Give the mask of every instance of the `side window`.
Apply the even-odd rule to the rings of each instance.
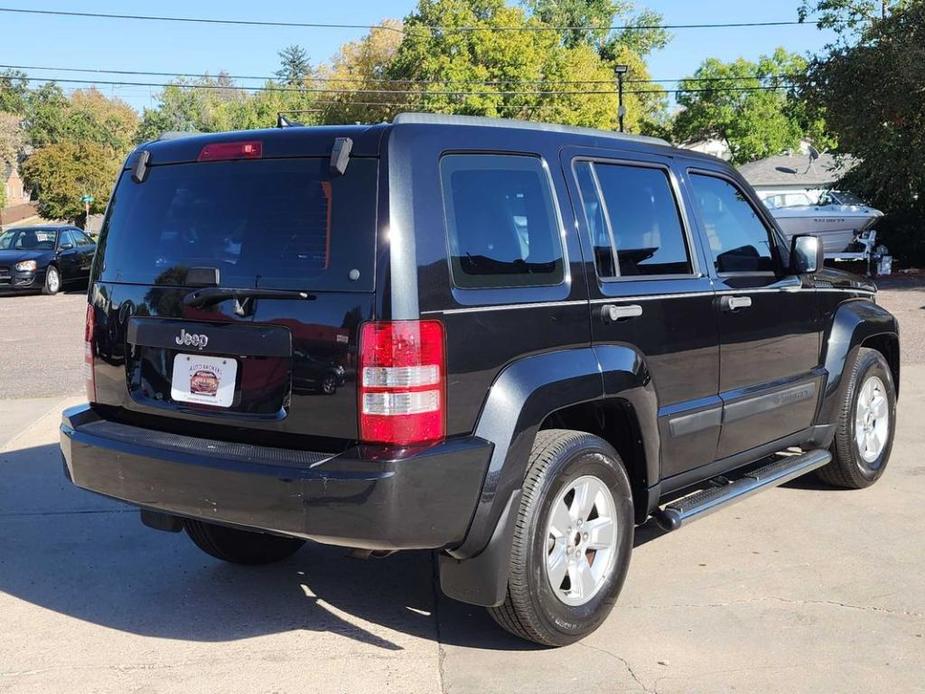
[[[86,246],[93,245],[93,242],[84,232],[72,232],[76,239],[78,246]]]
[[[60,234],[59,248],[63,248],[66,244],[70,244],[72,248],[76,248],[78,244],[76,236],[70,230],[64,230]]]
[[[667,171],[661,168],[594,162],[580,162],[576,167],[576,173],[595,252],[595,260],[599,276],[604,278],[618,276],[690,275],[693,271],[680,214]],[[616,267],[609,266],[608,260],[613,258],[611,243],[616,254]],[[598,201],[597,188],[603,196],[603,206]],[[604,207],[599,214],[597,207]]]
[[[515,287],[555,285],[564,281],[563,249],[548,175],[540,159],[532,156],[459,154],[443,156],[440,165],[453,280],[456,286],[466,288]]]
[[[738,187],[723,178],[702,174],[691,174],[690,179],[717,273],[748,272],[774,272],[774,265],[771,235],[746,197]]]
[[[592,164],[587,161],[576,162],[575,173],[579,188],[586,220],[591,238],[591,243],[594,255],[596,269],[599,277],[604,278],[612,278],[618,275],[614,251],[614,244],[611,234],[611,229],[605,216],[604,206],[600,200]]]

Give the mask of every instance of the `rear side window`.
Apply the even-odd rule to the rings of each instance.
[[[536,157],[513,155],[480,155],[460,154],[444,156],[441,161],[441,172],[452,272],[455,285],[464,288],[521,287],[560,284],[564,279],[563,251],[549,177],[540,159]]]
[[[328,158],[310,159],[278,159],[192,163],[150,167],[146,181],[136,184],[128,172],[123,172],[101,232],[102,281],[158,285],[183,285],[190,267],[217,267],[223,287],[337,290],[372,290],[375,251],[377,160],[353,158],[344,175],[331,177]]]
[[[692,274],[692,267],[680,214],[667,171],[662,168],[582,161],[576,165],[576,173],[595,252],[597,270],[600,277],[624,277]],[[609,223],[615,261],[608,257],[604,245],[608,239],[599,226]],[[595,208],[600,205],[598,191],[603,197],[603,213],[598,213]],[[583,179],[591,180],[595,185],[589,186]]]
[[[774,272],[771,235],[744,194],[737,186],[722,178],[700,174],[692,174],[690,178],[716,271],[720,273],[749,272]]]

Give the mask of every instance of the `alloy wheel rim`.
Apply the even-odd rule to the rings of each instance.
[[[611,491],[603,481],[594,476],[582,476],[565,485],[560,491],[550,509],[545,536],[545,564],[547,579],[556,597],[567,606],[579,606],[588,602],[597,594],[611,574],[615,560],[618,531],[614,499]]]
[[[48,273],[48,287],[50,291],[54,292],[58,290],[59,286],[59,280],[57,272],[53,269],[49,269]]]
[[[855,439],[860,457],[868,464],[872,463],[878,459],[886,446],[889,433],[889,404],[884,383],[878,376],[872,376],[865,380],[858,394],[855,417]]]

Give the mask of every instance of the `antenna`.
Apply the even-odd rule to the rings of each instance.
[[[809,165],[806,170],[808,171],[812,170],[815,174],[815,163],[820,157],[820,152],[813,145],[808,145]]]

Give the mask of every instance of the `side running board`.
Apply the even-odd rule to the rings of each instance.
[[[734,503],[760,491],[783,484],[831,462],[831,452],[820,449],[781,458],[762,467],[752,470],[740,478],[721,486],[711,487],[674,501],[655,513],[656,522],[665,530],[676,530],[686,523],[709,514],[728,504]]]

